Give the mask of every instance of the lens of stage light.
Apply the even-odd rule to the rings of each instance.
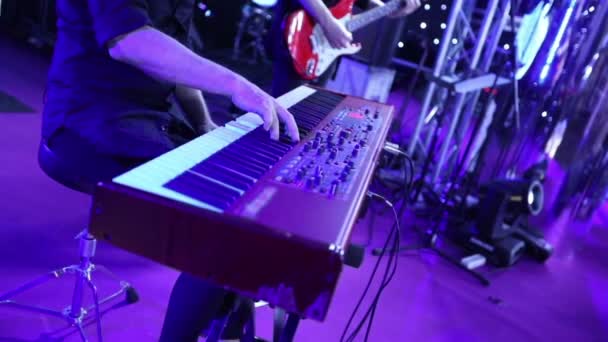
[[[528,204],[528,209],[531,215],[538,215],[542,210],[544,203],[544,193],[542,184],[538,180],[534,180],[530,185],[527,196]]]

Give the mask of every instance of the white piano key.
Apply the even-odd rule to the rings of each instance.
[[[263,125],[263,120],[259,115],[252,113],[246,113],[235,120],[238,122],[248,126],[254,129],[262,125]]]
[[[277,97],[277,102],[282,106],[288,109],[288,108],[292,106],[316,92],[316,90],[312,88],[305,86],[301,86],[285,94],[278,98]]]
[[[213,206],[186,196],[164,187],[165,184],[187,170],[200,163],[246,134],[263,124],[262,118],[254,113],[246,113],[224,127],[220,127],[148,162],[128,172],[114,178],[113,182],[147,192],[205,209],[220,212],[221,210]],[[316,92],[317,91],[304,85],[276,99],[278,103],[286,108],[290,107]]]

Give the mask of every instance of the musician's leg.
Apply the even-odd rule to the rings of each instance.
[[[219,310],[223,302],[226,292],[222,289],[211,285],[196,277],[183,272],[177,280],[172,291],[163,326],[160,339],[161,342],[185,341],[196,341],[203,330],[207,328],[211,322],[215,317],[215,313]]]
[[[216,318],[217,313],[221,308],[228,291],[212,285],[197,277],[182,272],[172,291],[160,338],[161,342],[186,341],[197,341],[202,331],[208,329],[212,321]],[[252,318],[253,305],[251,301],[243,299],[243,301],[237,310],[231,315],[222,337],[227,340],[237,340],[241,338],[244,327],[248,320]]]

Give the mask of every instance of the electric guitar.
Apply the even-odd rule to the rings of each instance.
[[[298,10],[287,16],[284,23],[285,37],[295,70],[303,79],[310,80],[317,78],[327,70],[334,60],[343,55],[349,55],[357,53],[361,48],[360,44],[354,44],[346,48],[336,49],[332,48],[321,27],[303,10]],[[355,0],[343,0],[329,9],[333,16],[345,24],[346,27],[351,33],[398,10],[405,5],[405,0],[391,0],[384,5],[353,16],[352,11]]]

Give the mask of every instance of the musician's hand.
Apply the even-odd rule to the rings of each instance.
[[[292,140],[296,141],[300,140],[298,129],[293,115],[277,103],[276,100],[251,82],[242,79],[239,83],[232,95],[232,101],[238,107],[246,111],[258,114],[264,120],[264,129],[270,131],[271,138],[275,140],[279,140],[279,120],[284,122],[288,133]]]
[[[337,49],[342,48],[346,48],[350,46],[353,38],[352,33],[347,30],[344,24],[332,16],[331,18],[323,22],[319,23],[321,26],[327,39],[332,47]]]
[[[419,0],[405,0],[405,6],[396,12],[391,15],[390,17],[396,18],[397,17],[403,17],[408,15],[412,13],[418,9],[421,5],[421,1]]]

